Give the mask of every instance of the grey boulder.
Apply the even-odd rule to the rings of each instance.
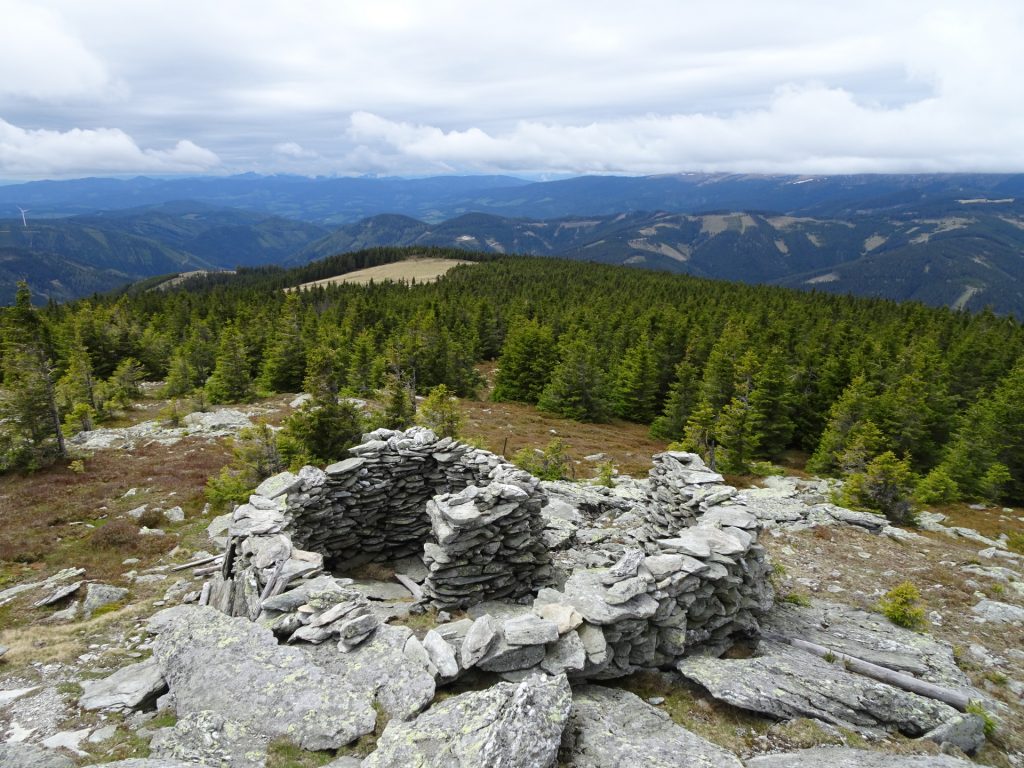
[[[1024,607],[987,599],[983,599],[971,609],[974,614],[981,619],[994,623],[1024,623]]]
[[[412,631],[405,627],[382,625],[367,641],[348,653],[342,653],[331,643],[309,648],[307,652],[313,661],[355,690],[364,692],[378,703],[390,717],[404,720],[413,717],[427,706],[435,695],[435,679],[425,664],[410,658],[403,652],[406,644],[412,636]]]
[[[708,657],[690,657],[678,663],[677,668],[684,676],[706,688],[714,697],[741,708],[761,713],[778,719],[815,718],[835,725],[865,732],[893,728],[908,736],[920,736],[959,715],[952,707],[846,671],[842,665],[834,664],[787,645],[762,642],[759,649],[761,656],[747,659],[719,659]]]
[[[970,688],[970,681],[956,663],[951,646],[928,635],[896,626],[880,615],[825,601],[814,600],[809,608],[778,602],[761,620],[762,631],[813,642],[833,650],[944,686],[965,689]]]
[[[561,760],[577,768],[618,768],[622,766],[642,766],[646,768],[675,768],[680,765],[689,768],[742,768],[742,764],[734,755],[694,734],[673,722],[666,713],[646,703],[635,695],[627,691],[596,686],[582,686],[575,689],[571,716],[563,735]]]
[[[338,748],[373,730],[377,716],[371,705],[372,692],[354,690],[348,683],[313,663],[300,649],[279,646],[272,632],[242,618],[231,618],[209,607],[179,606],[154,643],[154,654],[175,699],[178,716],[209,710],[273,738],[285,736],[304,749],[316,750]]]
[[[253,733],[250,729],[219,714],[207,711],[189,713],[180,718],[173,727],[157,730],[150,743],[152,757],[168,760],[179,760],[209,766],[224,766],[228,768],[263,768],[267,758],[266,740]]]
[[[59,753],[33,745],[22,743],[0,743],[0,766],[7,768],[72,768],[74,764],[71,758]]]
[[[789,753],[782,753],[753,758],[747,761],[747,768],[821,768],[825,765],[829,768],[970,768],[976,764],[969,761],[945,755],[896,755],[849,748],[832,747],[810,749]]]
[[[83,693],[79,700],[79,707],[88,710],[133,710],[141,708],[158,697],[167,687],[156,659],[150,659],[145,661],[122,668],[106,678],[99,680],[82,680],[81,685]]]
[[[83,606],[83,611],[87,619],[93,612],[100,608],[119,602],[127,596],[128,589],[100,583],[88,583]]]
[[[376,750],[364,762],[364,768],[402,768],[436,766],[451,768],[545,768],[554,764],[563,730],[572,704],[571,690],[565,677],[533,676],[518,684],[499,683],[484,691],[464,693],[441,702],[411,722],[391,721],[378,741]]]

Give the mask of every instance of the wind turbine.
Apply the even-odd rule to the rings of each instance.
[[[30,209],[26,209],[19,207],[21,206],[16,206],[20,212],[23,222],[23,227],[27,229],[26,213],[30,212]]]

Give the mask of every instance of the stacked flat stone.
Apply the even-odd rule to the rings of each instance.
[[[336,571],[368,562],[419,555],[428,569],[423,594],[439,608],[469,607],[478,617],[441,627],[424,641],[423,655],[413,643],[407,651],[418,658],[425,654],[441,680],[449,680],[474,667],[513,676],[532,671],[596,679],[624,676],[638,668],[666,665],[687,654],[723,652],[738,636],[753,634],[772,600],[758,518],[730,500],[735,491],[691,453],[660,453],[647,483],[635,483],[622,498],[601,488],[579,520],[598,513],[605,524],[631,519],[629,528],[590,528],[570,536],[585,555],[569,561],[561,591],[545,586],[554,580],[546,542],[553,532],[541,509],[549,500],[540,481],[494,455],[416,428],[403,432],[376,430],[352,451],[353,457],[321,470],[310,467],[270,478],[232,515],[224,568],[213,584],[211,603],[225,612],[257,618],[285,640],[316,643],[335,638],[348,651],[373,633],[377,621],[347,580],[323,575],[325,565]],[[552,504],[571,508],[573,491],[565,486]],[[534,594],[532,609],[508,601]]]
[[[550,577],[549,555],[543,540],[544,521],[539,511],[547,500],[537,479],[495,455],[448,438],[440,439],[429,429],[415,427],[406,431],[377,430],[364,436],[364,442],[352,449],[353,457],[322,469],[306,466],[297,474],[285,472],[264,481],[247,503],[234,510],[228,533],[227,564],[212,585],[211,604],[228,614],[254,617],[260,613],[262,600],[282,592],[297,579],[313,577],[326,565],[342,571],[370,562],[391,562],[412,556],[422,558],[430,570],[423,590],[438,607],[460,607],[492,597],[518,598],[535,591]]]
[[[550,575],[548,551],[542,536],[545,523],[539,511],[546,499],[529,484],[530,476],[519,472],[521,483],[492,482],[485,487],[469,486],[457,493],[440,496],[427,503],[427,511],[432,527],[432,540],[424,545],[424,562],[430,571],[424,585],[424,591],[434,604],[443,608],[461,608],[487,599],[516,598],[533,592],[546,583]],[[515,479],[511,472],[507,479]]]
[[[553,675],[564,673],[575,679],[608,679],[627,675],[639,669],[667,665],[689,654],[720,654],[739,637],[756,633],[760,615],[770,607],[772,598],[763,548],[756,543],[757,519],[736,507],[720,514],[714,511],[677,536],[640,549],[628,550],[612,567],[574,571],[562,590],[540,588],[531,608],[504,603],[485,603],[470,609],[470,618],[445,624],[433,631],[450,646],[454,664],[442,678],[449,681],[473,668],[499,673],[513,679],[537,672]]]
[[[302,583],[299,587],[268,598],[262,602],[259,622],[290,643],[299,640],[315,644],[336,638],[340,651],[349,652],[372,635],[380,624],[380,620],[372,611],[368,600],[359,592],[349,588],[350,580],[322,576]]]
[[[684,528],[695,524],[699,514],[735,496],[736,489],[723,483],[724,479],[721,475],[709,469],[697,454],[675,451],[668,451],[653,456],[654,465],[649,474],[649,503],[647,511],[647,524],[656,535],[669,536]]]
[[[521,485],[536,496],[536,481],[495,455],[448,438],[439,438],[429,429],[415,427],[403,432],[380,429],[365,435],[363,443],[351,449],[353,457],[327,467],[319,484],[302,483],[288,495],[287,512],[291,520],[288,530],[297,546],[322,553],[334,568],[349,568],[368,562],[390,562],[422,554],[424,542],[431,537],[431,520],[426,511],[427,503],[436,496],[459,491],[471,486],[484,486],[495,479]]]

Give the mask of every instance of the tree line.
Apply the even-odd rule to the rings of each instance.
[[[401,283],[325,286],[289,293],[282,288],[355,268],[407,258],[408,249],[375,249],[291,270],[260,268],[194,279],[179,289],[132,291],[33,310],[24,296],[3,312],[2,461],[9,468],[40,461],[59,449],[59,424],[71,431],[95,422],[134,391],[141,379],[162,380],[166,397],[198,397],[210,403],[245,401],[264,393],[310,391],[320,407],[348,396],[426,392],[440,384],[462,398],[476,396],[481,384],[477,363],[497,360],[493,398],[531,403],[546,411],[579,420],[623,419],[650,425],[653,434],[700,453],[722,472],[747,473],[793,449],[808,453],[810,471],[853,478],[850,487],[866,506],[911,488],[926,502],[965,498],[1008,502],[1024,500],[1024,336],[1019,322],[987,312],[968,314],[904,303],[803,292],[554,259],[477,255],[481,263],[454,269],[438,283],[412,286]],[[433,248],[432,255],[466,258],[466,252]]]

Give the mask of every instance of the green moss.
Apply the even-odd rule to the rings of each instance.
[[[313,751],[305,750],[287,739],[278,739],[268,745],[266,768],[320,768],[335,759],[335,753],[330,751]]]
[[[782,602],[787,603],[801,607],[811,607],[811,601],[809,597],[803,594],[793,592],[786,595],[781,598]]]
[[[171,710],[164,710],[156,715],[147,725],[147,728],[154,730],[163,728],[172,727],[177,723],[178,719],[177,715]]]

